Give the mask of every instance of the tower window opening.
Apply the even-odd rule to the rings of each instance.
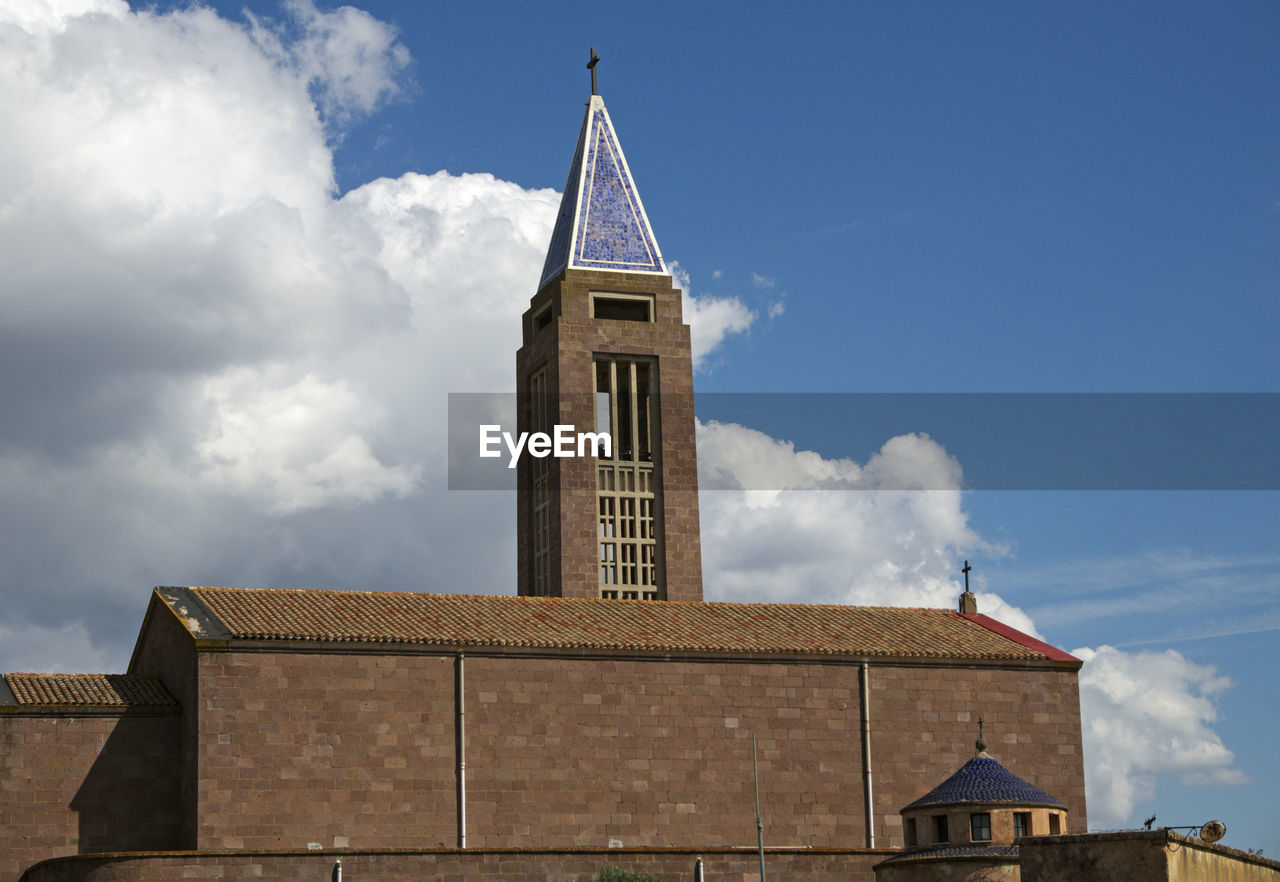
[[[948,819],[946,815],[933,815],[934,837],[934,841],[940,843],[949,843]]]
[[[604,355],[596,359],[594,383],[596,431],[611,434],[613,455],[596,459],[600,593],[601,598],[649,600],[660,597],[657,543],[657,514],[652,439],[652,406],[654,365],[651,360]]]
[[[1061,827],[1060,816],[1055,813],[1049,815],[1049,831],[1050,835],[1061,835]]]
[[[532,503],[533,575],[532,593],[537,596],[547,596],[551,589],[551,511],[550,462],[548,458],[531,458],[532,468]],[[530,377],[530,427],[533,432],[547,432],[551,425],[551,405],[549,392],[547,371],[545,367]]]
[[[970,839],[975,842],[991,840],[991,820],[990,813],[983,812],[970,814]]]
[[[592,294],[592,318],[650,323],[654,321],[653,312],[653,297],[649,295],[608,295]]]
[[[533,320],[535,332],[540,332],[551,324],[553,319],[553,310],[551,305],[549,305],[535,316]]]
[[[1032,826],[1030,812],[1015,812],[1013,815],[1013,826],[1015,838],[1031,835]]]
[[[907,847],[914,847],[918,844],[917,835],[916,822],[915,818],[910,818],[905,820],[905,838]]]

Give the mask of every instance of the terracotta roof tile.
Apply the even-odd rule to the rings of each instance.
[[[3,677],[20,706],[146,707],[173,706],[175,701],[154,676],[134,674],[113,675],[101,674],[54,674],[14,673]]]
[[[1007,859],[1015,862],[1019,856],[1019,846],[1011,844],[995,845],[960,845],[942,844],[923,848],[910,850],[882,861],[875,866],[942,860],[971,859]]]
[[[199,588],[189,589],[235,639],[248,639],[608,650],[780,653],[917,657],[1045,660],[1045,654],[948,610],[843,606],[639,601],[318,590]]]

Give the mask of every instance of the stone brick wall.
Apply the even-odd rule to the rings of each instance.
[[[545,365],[551,388],[560,394],[558,422],[586,430],[594,428],[593,374],[595,353],[655,357],[658,365],[658,422],[661,444],[658,460],[662,481],[659,499],[665,567],[661,578],[667,600],[702,600],[702,589],[690,332],[682,318],[681,292],[672,286],[670,277],[570,270],[535,297],[524,319],[525,344],[517,354],[517,390],[527,394],[530,376]],[[552,537],[553,579],[559,578],[561,597],[598,597],[596,480],[593,459],[551,459],[552,480],[558,491],[551,508],[559,532]],[[591,292],[645,294],[655,297],[654,323],[591,319]],[[532,504],[528,471],[529,458],[523,458],[518,477],[518,549],[520,594],[530,593]],[[532,317],[550,302],[554,321],[542,331],[535,330]],[[518,431],[529,431],[529,415],[522,407]]]
[[[40,713],[25,712],[0,715],[0,882],[13,882],[28,864],[47,857],[116,849],[171,849],[179,846],[178,811],[178,739],[180,722],[176,714],[163,715],[113,714],[81,715],[48,711]]]
[[[180,707],[177,727],[177,753],[172,772],[178,779],[179,837],[176,847],[197,848],[197,715],[199,704],[195,641],[170,610],[153,593],[128,670],[132,673],[150,674],[158,678]]]
[[[752,845],[755,835],[750,735],[758,736],[761,798],[768,845],[835,847],[865,846],[860,746],[858,666],[851,664],[579,657],[468,653],[465,657],[467,845],[484,848],[605,846],[714,847]],[[199,848],[374,848],[451,846],[457,843],[454,657],[438,655],[235,651],[200,654]],[[1064,752],[1055,739],[1079,723],[1073,672],[953,665],[906,667],[872,664],[870,674],[877,847],[903,845],[898,810],[948,776],[971,755],[974,709],[985,712],[994,753],[1013,772],[1059,796],[1072,809],[1071,825],[1084,824],[1083,773],[1077,742]],[[1019,717],[1013,706],[1055,706]]]
[[[984,717],[988,752],[1011,772],[1062,801],[1069,809],[1064,832],[1087,830],[1077,675],[1074,670],[1009,666],[928,668],[873,665],[871,671],[872,766],[875,773],[876,844],[902,848],[904,843],[899,810],[937,785],[974,755],[978,716]]]
[[[203,849],[324,848],[436,847],[456,844],[453,658],[437,656],[394,656],[365,652],[342,654],[209,652],[199,654],[200,708],[198,731],[198,847]]]
[[[756,882],[760,878],[756,851],[585,849],[569,851],[519,850],[492,850],[397,852],[258,853],[183,855],[127,855],[52,861],[32,869],[22,882],[164,882],[184,878],[215,878],[227,880],[276,880],[280,882],[333,880],[335,862],[341,860],[344,879],[350,882],[399,882],[406,879],[431,879],[440,882],[470,882],[480,879],[508,882],[589,882],[603,866],[612,865],[664,878],[670,882],[692,879],[695,860],[702,857],[706,882]],[[871,866],[889,853],[864,850],[767,852],[766,856],[767,878],[799,882],[872,882]]]
[[[542,847],[607,846],[613,839],[627,846],[748,846],[755,840],[751,734],[757,735],[766,841],[774,845],[828,846],[862,844],[856,669],[845,667],[675,661],[467,658],[468,707],[468,842],[480,847],[531,845]]]

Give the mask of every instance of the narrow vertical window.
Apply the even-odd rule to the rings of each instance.
[[[1060,818],[1058,814],[1054,813],[1049,815],[1049,831],[1050,835],[1060,835],[1061,831]]]
[[[1013,817],[1014,838],[1017,838],[1031,835],[1031,812],[1014,812]]]
[[[551,558],[550,487],[549,458],[530,457],[532,482],[533,520],[533,584],[532,593],[537,596],[547,596],[551,589]],[[547,371],[544,367],[530,378],[530,405],[531,411],[530,432],[548,432],[551,426]]]
[[[533,322],[535,333],[539,332],[551,325],[554,316],[552,307],[549,303],[544,309],[533,318]]]
[[[905,831],[906,847],[915,847],[917,844],[917,836],[916,821],[913,817],[905,821]]]
[[[595,366],[594,391],[597,431],[610,433],[612,457],[597,459],[597,490],[600,597],[616,599],[658,599],[660,595],[656,519],[656,477],[654,473],[652,407],[654,366],[651,360],[612,356],[598,357]]]
[[[934,829],[934,841],[940,843],[949,843],[948,819],[946,815],[933,815]]]
[[[983,812],[970,814],[970,840],[974,842],[985,841],[991,841],[991,822],[990,813]]]

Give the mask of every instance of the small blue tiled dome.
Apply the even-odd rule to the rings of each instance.
[[[948,806],[968,804],[1009,804],[1028,806],[1066,808],[1062,802],[1008,771],[996,760],[983,751],[967,762],[956,772],[933,790],[904,808],[903,812],[934,806]]]

